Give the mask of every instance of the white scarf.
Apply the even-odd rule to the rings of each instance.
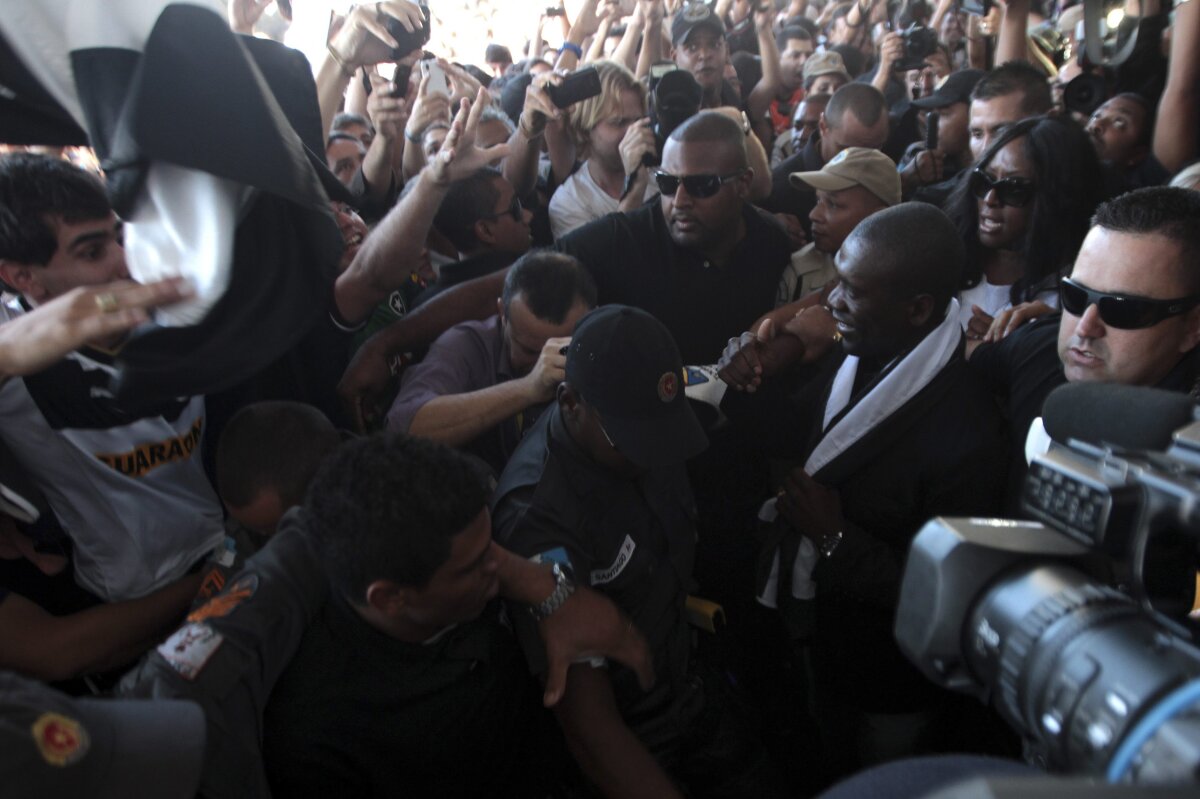
[[[809,476],[817,473],[923,390],[946,365],[957,350],[962,332],[958,322],[959,307],[956,299],[951,299],[943,321],[878,382],[858,403],[831,427],[831,423],[848,404],[852,396],[859,360],[855,355],[846,357],[834,378],[823,419],[824,435],[810,454],[804,467]],[[811,541],[806,537],[801,540],[799,554],[792,566],[792,595],[798,599],[814,599],[817,587],[811,575],[819,557]],[[757,601],[769,607],[776,607],[780,553],[776,551],[768,581]],[[776,498],[772,497],[760,509],[759,518],[769,523],[777,517]]]

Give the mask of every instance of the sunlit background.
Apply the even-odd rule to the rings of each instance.
[[[427,49],[456,61],[484,66],[484,51],[489,43],[503,44],[511,49],[514,60],[523,58],[521,50],[532,36],[540,11],[557,4],[554,0],[429,0],[432,22],[432,39]],[[284,30],[283,43],[304,52],[314,67],[323,59],[331,13],[345,14],[353,4],[344,0],[293,0],[293,21],[289,27],[280,17],[274,4],[268,9],[258,27],[260,31]],[[563,35],[557,19],[551,19],[543,30],[543,37],[552,47],[561,44]],[[581,0],[566,0],[567,14],[573,14]]]

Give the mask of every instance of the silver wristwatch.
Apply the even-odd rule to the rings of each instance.
[[[820,547],[821,555],[825,558],[830,558],[834,553],[840,544],[843,538],[843,533],[840,531],[823,536]]]
[[[552,593],[540,603],[529,606],[529,610],[535,621],[540,621],[548,617],[560,608],[574,592],[576,588],[575,583],[557,563],[552,563],[552,573],[555,578],[555,587]]]

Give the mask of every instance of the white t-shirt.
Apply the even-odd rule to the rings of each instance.
[[[619,201],[609,195],[593,180],[586,161],[556,189],[550,201],[549,210],[552,234],[556,240],[587,223],[619,210]],[[659,193],[653,180],[649,179],[643,200],[647,201]]]
[[[992,285],[985,276],[978,285],[961,291],[959,297],[961,326],[966,330],[973,315],[971,306],[976,305],[993,317],[1000,313],[1013,307],[1011,300],[1011,285]],[[1058,308],[1058,291],[1043,291],[1033,299],[1041,301],[1052,308]]]
[[[116,371],[103,352],[90,350],[73,352],[63,361],[40,373],[7,381],[0,389],[0,435],[45,497],[73,544],[76,582],[108,602],[140,597],[180,577],[224,538],[221,505],[202,468],[201,443],[206,422],[204,397],[182,397],[139,414],[122,411],[114,405],[107,385]],[[0,307],[4,322],[24,312],[19,304]]]

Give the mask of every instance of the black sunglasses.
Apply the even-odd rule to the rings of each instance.
[[[1068,278],[1060,280],[1059,290],[1062,309],[1075,316],[1081,316],[1091,304],[1095,304],[1101,319],[1106,325],[1118,329],[1138,329],[1151,327],[1168,318],[1183,314],[1200,303],[1200,295],[1168,300],[1151,299],[1135,296],[1094,291]]]
[[[482,216],[481,219],[493,219],[507,214],[511,216],[513,220],[519,222],[522,220],[523,206],[518,196],[514,194],[509,206],[505,209],[501,211]]]
[[[980,199],[984,199],[990,191],[996,191],[998,200],[1001,204],[1013,207],[1023,207],[1031,201],[1034,195],[1035,186],[1032,181],[1024,178],[1012,178],[994,179],[988,175],[980,168],[976,168],[971,171],[969,186],[974,196]]]
[[[659,190],[665,195],[675,195],[681,183],[690,196],[697,199],[707,198],[717,194],[724,184],[745,174],[746,170],[742,169],[726,175],[705,174],[684,176],[678,176],[657,170],[653,174]]]

